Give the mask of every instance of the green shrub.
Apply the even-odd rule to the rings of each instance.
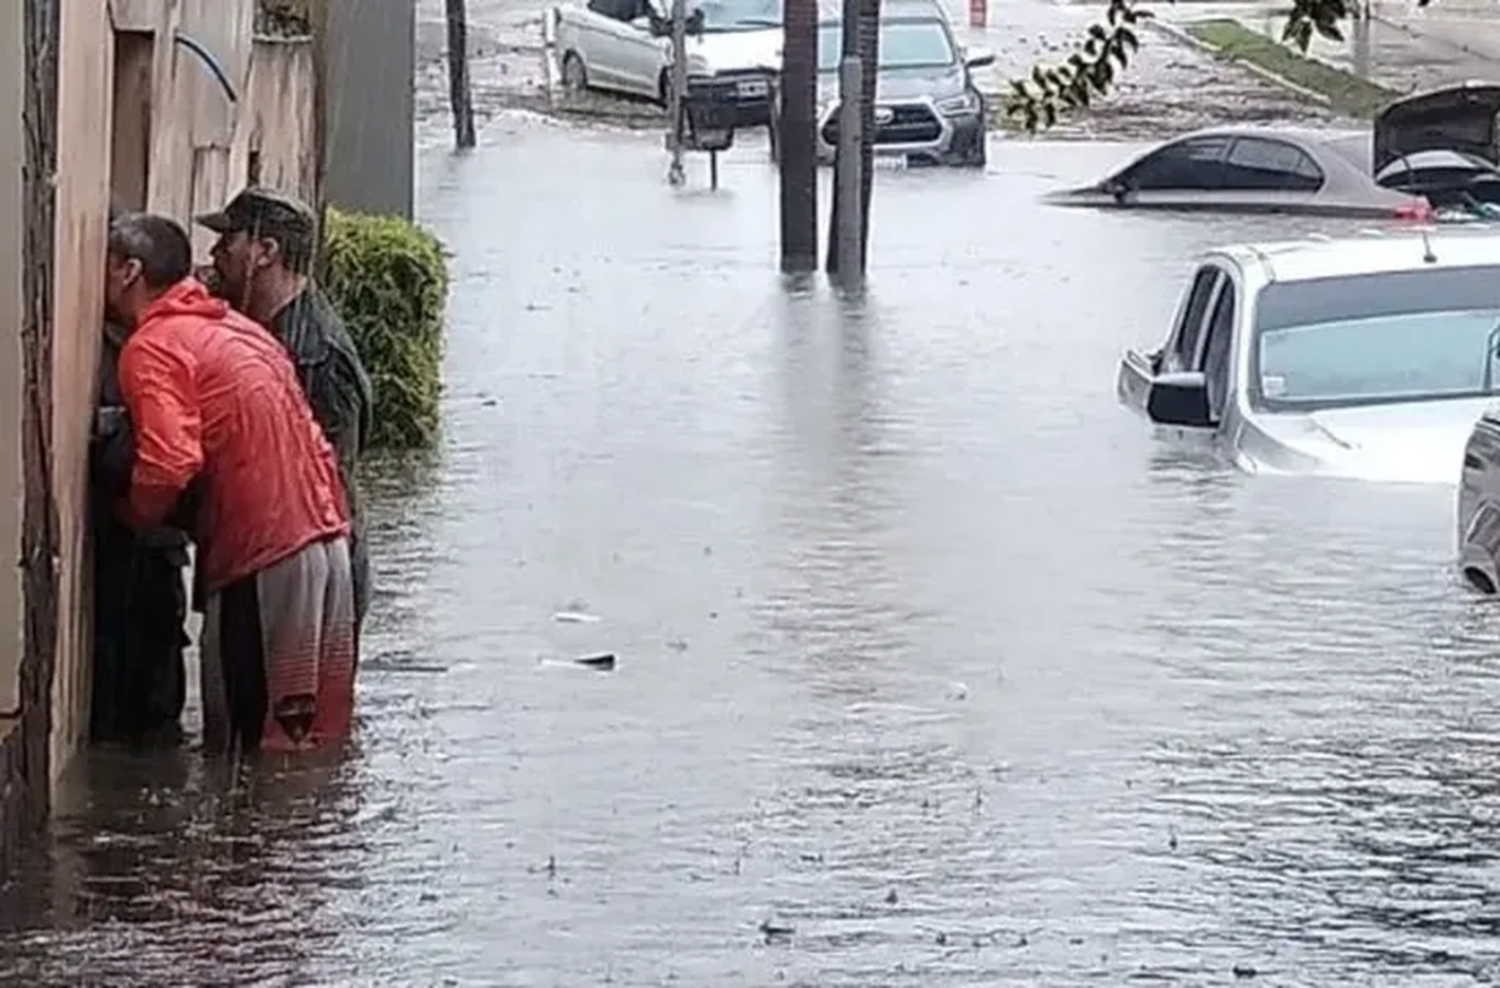
[[[432,234],[400,218],[344,213],[330,208],[326,211],[322,281],[355,342],[374,387],[373,432],[368,441],[370,448],[409,449],[432,446],[438,435],[444,309],[448,282],[447,264],[440,243]]]

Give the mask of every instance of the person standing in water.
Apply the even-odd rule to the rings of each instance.
[[[260,325],[233,310],[192,277],[191,245],[184,228],[166,217],[128,213],[111,223],[106,262],[106,315],[127,329],[117,375],[135,438],[129,485],[118,511],[138,531],[160,526],[192,490],[195,541],[206,600],[204,639],[201,646],[205,746],[217,751],[291,753],[337,744],[352,732],[354,685],[354,606],[347,506],[333,450],[308,406],[285,348]]]
[[[312,210],[298,199],[267,188],[252,186],[235,195],[221,210],[196,217],[196,222],[219,236],[211,252],[218,296],[269,330],[289,352],[306,397],[337,456],[351,514],[351,544],[356,596],[356,638],[368,611],[371,576],[356,469],[372,424],[373,389],[357,350],[340,316],[310,275],[317,242],[317,220]]]

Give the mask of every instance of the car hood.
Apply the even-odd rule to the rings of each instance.
[[[1474,83],[1450,87],[1410,96],[1387,105],[1377,116],[1374,123],[1373,168],[1377,174],[1402,156],[1421,151],[1448,150],[1467,152],[1492,163],[1500,163],[1500,150],[1496,146],[1497,131],[1496,118],[1500,111],[1500,85]]]
[[[1309,413],[1279,413],[1256,418],[1256,424],[1277,446],[1291,453],[1290,457],[1263,456],[1251,467],[1269,472],[1307,472],[1389,482],[1458,484],[1464,449],[1477,419],[1497,402],[1492,396],[1325,410]]]
[[[783,43],[783,32],[779,27],[760,30],[708,32],[689,39],[688,54],[701,57],[708,73],[762,68],[775,71],[780,69]]]
[[[955,65],[951,67],[883,70],[878,74],[876,98],[878,102],[887,103],[928,97],[939,100],[959,95],[964,91],[966,81],[962,66]],[[839,95],[838,72],[822,72],[818,79],[818,100],[820,105],[836,101]]]

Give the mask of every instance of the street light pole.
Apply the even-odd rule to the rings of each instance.
[[[680,187],[686,179],[682,159],[685,134],[684,129],[683,96],[686,89],[687,72],[686,57],[686,0],[673,0],[671,7],[671,42],[672,62],[670,72],[670,90],[668,94],[668,111],[669,121],[668,144],[671,155],[668,178],[671,185]]]
[[[840,69],[839,139],[836,152],[835,227],[833,235],[837,242],[830,251],[830,274],[836,275],[846,289],[856,289],[862,280],[864,266],[862,253],[864,212],[861,206],[863,192],[862,117],[863,66],[861,56],[845,52]]]

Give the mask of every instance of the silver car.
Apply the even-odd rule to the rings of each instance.
[[[1486,230],[1455,228],[1222,248],[1201,257],[1164,345],[1154,352],[1127,351],[1120,366],[1116,391],[1122,401],[1165,429],[1210,435],[1237,466],[1249,472],[1318,474],[1375,480],[1452,484],[1474,424],[1498,398],[1496,344],[1500,336],[1500,235]]]
[[[972,79],[971,70],[994,63],[994,54],[977,48],[966,50],[957,43],[947,19],[933,2],[896,1],[883,6],[878,44],[879,62],[875,117],[874,154],[902,158],[911,163],[983,168],[987,161],[988,105]],[[838,139],[839,85],[838,70],[842,52],[842,21],[830,18],[820,20],[818,31],[818,78],[817,155],[822,164],[832,162]]]
[[[1500,204],[1500,154],[1497,150],[1496,116],[1500,111],[1500,85],[1465,84],[1408,97],[1390,104],[1377,117],[1372,131],[1261,127],[1217,127],[1187,134],[1156,147],[1094,185],[1049,194],[1045,200],[1056,205],[1254,212],[1284,212],[1378,218],[1431,216],[1434,210],[1470,209],[1480,216],[1491,215],[1486,204]]]

